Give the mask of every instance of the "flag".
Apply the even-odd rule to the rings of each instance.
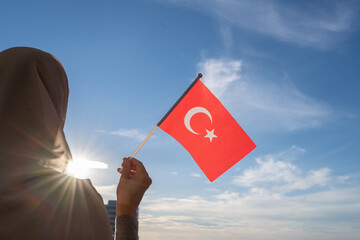
[[[200,73],[197,78],[181,97],[157,125],[159,127],[173,137],[188,151],[210,181],[212,182],[252,151],[256,146],[250,138],[226,109],[222,104],[200,80],[202,75]]]

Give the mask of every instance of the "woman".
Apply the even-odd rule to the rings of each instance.
[[[71,154],[65,138],[63,130],[65,122],[69,92],[66,74],[60,62],[50,54],[31,48],[17,47],[0,52],[0,239],[60,239],[97,239],[101,240],[112,239],[112,232],[106,211],[101,197],[94,188],[89,180],[76,179],[63,173],[68,161],[71,161]],[[151,185],[151,180],[141,162],[135,159],[125,159],[117,191],[117,212],[116,239],[137,239],[137,229],[136,210],[146,190]]]

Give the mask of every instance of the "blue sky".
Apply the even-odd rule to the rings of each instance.
[[[115,198],[115,188],[119,177],[116,171],[123,157],[131,154],[197,75],[202,72],[204,82],[220,100],[258,146],[255,150],[214,182],[210,183],[183,147],[160,129],[135,157],[143,161],[154,182],[142,202],[140,217],[140,235],[143,239],[358,239],[360,235],[360,175],[359,78],[360,46],[359,1],[254,1],[214,0],[38,1],[30,1],[1,1],[0,6],[0,50],[15,46],[30,46],[50,52],[62,62],[68,74],[70,89],[69,107],[65,130],[73,155],[104,163],[107,168],[92,168],[87,175],[106,201]]]

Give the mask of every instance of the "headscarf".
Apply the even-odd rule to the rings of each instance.
[[[16,168],[25,171],[39,165],[48,166],[63,171],[71,158],[71,154],[63,132],[65,121],[69,91],[67,77],[63,67],[57,59],[51,55],[38,49],[22,47],[16,47],[0,52],[0,168],[12,171]]]
[[[101,197],[88,179],[76,179],[58,171],[63,171],[71,156],[63,131],[65,120],[69,92],[66,74],[58,60],[50,54],[31,48],[17,47],[0,52],[0,239],[29,240],[37,239],[42,240],[50,239],[55,240],[108,240],[112,239],[110,223]]]

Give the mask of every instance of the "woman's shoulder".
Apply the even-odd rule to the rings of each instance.
[[[16,229],[20,227],[29,236],[33,235],[35,238],[22,238],[25,239],[111,239],[112,232],[106,210],[101,197],[89,180],[83,179],[77,179],[66,174],[55,171],[51,169],[39,169],[34,174],[21,177],[8,188],[12,189],[8,191],[5,199],[4,194],[0,201],[2,205],[0,208],[4,210],[3,214],[0,218],[0,222],[6,218],[13,219],[14,233]],[[21,236],[27,236],[21,233],[15,233]],[[0,227],[0,237],[2,231]],[[9,227],[6,231],[10,231]]]

